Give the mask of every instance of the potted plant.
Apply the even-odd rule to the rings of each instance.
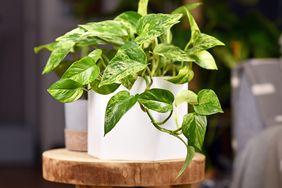
[[[139,0],[138,12],[131,11],[125,12],[110,20],[88,23],[77,28],[56,39],[56,44],[50,58],[55,57],[53,61],[48,61],[43,73],[51,72],[57,67],[68,53],[79,51],[86,47],[92,50],[91,52],[75,62],[67,69],[61,79],[50,86],[48,92],[57,100],[61,102],[73,102],[80,98],[84,91],[88,91],[88,152],[96,157],[114,159],[135,159],[158,160],[172,158],[181,158],[186,156],[186,161],[179,174],[183,173],[194,155],[195,151],[201,151],[207,124],[206,116],[222,112],[218,98],[212,90],[206,89],[199,91],[197,94],[187,88],[194,75],[193,68],[195,64],[205,69],[216,70],[217,66],[212,56],[207,49],[224,44],[212,36],[201,33],[190,11],[198,6],[198,2],[180,7],[169,14],[147,14],[148,0]],[[174,45],[171,27],[188,18],[191,36],[184,50]],[[190,113],[186,112],[188,103],[192,109]]]
[[[87,107],[88,109],[87,100],[87,93],[88,92],[84,91],[80,99],[71,103],[65,103],[64,107],[65,111],[65,145],[67,149],[75,151],[79,151],[86,152],[87,150],[87,131],[88,127],[87,120]],[[56,58],[61,58],[60,64],[50,71],[46,72],[43,72],[43,74],[54,72],[57,76],[57,77],[61,79],[68,68],[75,62],[77,58],[85,56],[84,54],[87,53],[88,49],[87,47],[81,49],[80,53],[73,53],[71,57],[67,60],[61,60],[65,57],[62,56],[58,57],[58,53],[63,53],[58,51],[62,49],[57,47],[58,42],[54,42],[49,44],[39,46],[34,48],[35,53],[39,53],[41,50],[46,49],[51,52],[51,56],[50,56],[47,64],[51,62],[51,63],[57,60]],[[62,55],[64,54],[59,54]]]

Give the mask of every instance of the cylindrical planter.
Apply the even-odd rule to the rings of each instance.
[[[88,115],[87,110],[88,106],[87,104],[87,100],[82,99],[72,103],[66,103],[65,106],[65,121],[66,125],[65,132],[65,144],[67,149],[75,151],[81,151],[86,152],[87,150],[87,135],[88,130],[87,120],[88,122],[87,115]]]
[[[160,160],[185,158],[186,152],[185,145],[180,141],[174,137],[166,133],[161,132],[152,125],[148,116],[141,110],[139,105],[137,104],[128,111],[111,131],[111,132],[104,136],[104,120],[106,107],[109,100],[114,94],[108,95],[101,95],[90,91],[88,97],[88,154],[95,157],[102,159],[131,160]],[[172,84],[161,77],[155,77],[153,83],[152,88],[160,88],[169,90],[176,95],[180,91],[188,88],[188,84],[180,85]],[[145,82],[142,78],[138,78],[131,91],[131,94],[142,93],[146,86]],[[170,129],[176,129],[176,126],[172,116],[171,118],[163,127]],[[182,117],[186,114],[188,109],[186,105],[181,105],[178,112],[179,117]],[[155,118],[160,121],[164,119],[168,114],[153,113]],[[127,90],[121,86],[115,93],[122,90]],[[178,121],[182,122],[181,118]]]

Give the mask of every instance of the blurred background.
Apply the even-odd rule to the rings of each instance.
[[[137,10],[137,1],[121,0],[18,0],[5,1],[2,0],[0,8],[0,39],[1,43],[0,58],[0,154],[0,188],[33,187],[72,187],[67,185],[51,184],[42,180],[41,171],[41,152],[51,148],[64,147],[64,106],[51,98],[46,91],[52,81],[56,79],[56,75],[41,76],[41,71],[49,53],[33,54],[33,47],[51,42],[57,37],[82,23],[110,18],[125,10]],[[218,94],[225,113],[210,118],[204,152],[207,157],[207,178],[200,187],[230,187],[231,183],[233,166],[238,151],[242,149],[236,140],[244,130],[240,125],[238,112],[246,106],[253,105],[247,97],[254,98],[248,91],[248,82],[245,89],[239,90],[244,93],[240,98],[236,98],[239,91],[236,79],[248,74],[244,64],[258,62],[268,63],[280,62],[281,52],[279,44],[279,38],[282,31],[282,0],[203,0],[203,6],[193,12],[200,25],[202,32],[215,36],[225,43],[227,47],[217,48],[211,51],[216,59],[219,69],[218,73],[197,69],[197,76],[189,87],[197,92],[197,88],[213,88]],[[195,1],[179,0],[150,0],[150,12],[168,12],[185,3]],[[177,45],[183,47],[185,39],[189,38],[184,27],[173,30]],[[231,106],[231,98],[242,100],[244,105]],[[281,80],[281,70],[276,73],[273,79]],[[273,105],[282,106],[282,98],[278,98]],[[258,112],[254,115],[259,119],[265,117]],[[249,132],[253,136],[260,131],[254,132],[252,128]],[[257,107],[244,112],[256,112]],[[234,85],[232,90],[231,81],[231,76]],[[277,116],[280,123],[281,125],[281,116]],[[264,126],[261,126],[259,130],[263,130]],[[259,100],[255,99],[254,105]],[[250,137],[245,135],[241,138]]]

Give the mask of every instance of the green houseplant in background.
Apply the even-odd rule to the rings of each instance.
[[[170,91],[164,88],[151,88],[154,78],[158,77],[176,85],[190,82],[194,78],[193,66],[197,65],[207,70],[216,70],[217,66],[212,56],[207,50],[214,47],[223,45],[223,43],[211,36],[201,33],[189,10],[198,7],[199,3],[189,4],[181,7],[168,14],[159,13],[155,14],[147,13],[148,0],[139,0],[138,12],[132,11],[124,12],[113,19],[99,22],[93,22],[82,25],[60,37],[54,42],[40,47],[46,48],[52,52],[42,73],[46,74],[55,71],[62,63],[68,54],[77,54],[82,52],[83,56],[76,59],[64,72],[59,80],[51,85],[48,91],[56,100],[65,103],[73,102],[79,99],[84,92],[92,90],[97,93],[105,95],[112,95],[109,101],[105,112],[104,131],[106,137],[115,127],[123,116],[135,105],[139,106],[148,117],[155,128],[180,140],[187,149],[186,161],[179,173],[180,176],[187,167],[194,155],[195,151],[201,151],[204,140],[207,124],[206,116],[223,112],[216,94],[211,90],[207,89],[201,90],[197,94],[189,90],[183,90],[175,95]],[[172,44],[173,38],[172,27],[182,21],[188,19],[190,26],[190,39],[184,49]],[[194,111],[185,115],[180,123],[176,111],[182,103],[189,104]],[[137,79],[142,79],[146,84],[144,91],[132,95],[131,90]],[[153,117],[155,113],[166,113],[167,117],[160,122]],[[176,121],[171,129],[164,128],[163,125],[172,118]],[[124,88],[121,92],[118,88]]]

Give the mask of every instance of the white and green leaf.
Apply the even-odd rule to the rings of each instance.
[[[121,91],[112,97],[108,102],[105,114],[105,118],[104,129],[105,135],[111,131],[116,125],[126,112],[130,110],[134,105],[137,101],[137,97],[135,96],[131,96],[129,92],[127,91]]]
[[[86,56],[78,61],[74,62],[66,71],[62,77],[64,80],[64,78],[68,78],[73,80],[83,85],[86,85],[94,81],[98,76],[100,72],[100,70],[93,58]]]
[[[182,84],[190,82],[193,78],[194,77],[194,73],[192,69],[187,66],[185,66],[181,68],[176,76],[170,77],[165,79],[168,81],[175,84]]]
[[[214,91],[213,91],[209,89],[203,89],[205,90],[201,90],[198,94],[198,104],[194,106],[194,110],[197,114],[202,115],[210,115],[218,113],[223,113],[223,111],[222,109],[218,98]]]
[[[92,58],[93,61],[96,62],[100,59],[101,59],[103,51],[100,49],[96,49],[94,50],[88,54],[88,57]]]
[[[186,10],[190,10],[189,11],[194,9],[200,6],[201,5],[203,4],[201,3],[197,2],[195,3],[188,3],[180,7],[179,7],[172,12],[172,14],[184,14],[184,15],[186,14]]]
[[[134,11],[128,11],[126,12],[125,12],[116,17],[115,20],[119,21],[120,22],[128,28],[130,34],[133,35],[137,32],[136,29],[138,21],[141,17],[141,15]]]
[[[217,46],[224,46],[225,44],[221,42],[221,41],[214,37],[203,33],[201,33],[197,35],[195,40],[191,49],[187,49],[187,51],[189,54],[193,54],[198,52],[210,49]]]
[[[106,45],[107,43],[107,42],[97,37],[93,33],[89,32],[86,32],[84,33],[80,36],[76,42],[76,46],[81,47],[95,46],[100,45]]]
[[[106,95],[110,94],[114,92],[119,88],[120,84],[116,84],[116,83],[108,85],[106,85],[99,87],[100,81],[98,77],[97,79],[93,81],[90,85],[92,90],[93,90],[97,93],[101,94],[102,95]]]
[[[49,73],[55,69],[62,61],[72,50],[75,44],[75,42],[71,41],[60,41],[55,45],[53,50],[46,64],[42,73],[42,74],[46,74]]]
[[[136,75],[130,75],[121,80],[121,84],[126,88],[129,90],[132,88],[134,84],[137,79],[138,76]]]
[[[109,43],[120,45],[124,44],[128,36],[128,32],[127,31],[124,27],[122,23],[116,20],[108,20],[106,21],[98,22],[94,22],[83,25],[80,25],[80,28],[82,28],[86,30],[88,35],[94,37],[96,37],[105,41]]]
[[[216,70],[218,69],[215,61],[212,55],[207,51],[201,51],[190,55],[195,61],[194,62],[201,67],[205,69],[212,70]]]
[[[139,95],[138,100],[145,108],[162,113],[165,113],[171,111],[173,108],[174,95],[171,92],[167,90],[154,88],[155,89],[148,90],[143,93]]]
[[[106,85],[114,83],[118,83],[123,79],[130,75],[135,75],[139,72],[143,70],[147,67],[147,58],[145,53],[144,52],[136,43],[132,42],[128,42],[120,48],[117,53],[106,68],[102,77],[102,82],[101,80],[100,86]]]
[[[180,62],[193,62],[194,60],[194,59],[190,57],[188,53],[182,50],[178,47],[171,44],[161,44],[156,46],[153,52],[155,54],[161,56],[170,61],[175,62],[179,61]]]
[[[42,50],[45,49],[52,52],[55,48],[55,47],[57,44],[57,42],[54,42],[50,43],[38,46],[34,48],[34,52],[37,54],[38,53]]]
[[[180,177],[185,171],[189,165],[193,158],[195,154],[195,150],[194,147],[190,146],[187,146],[187,152],[184,164],[183,165],[176,178],[176,179]]]
[[[185,115],[183,120],[182,127],[182,131],[185,136],[188,140],[189,145],[194,147],[201,151],[204,141],[207,125],[207,120],[206,116],[202,116],[194,114],[195,113],[191,113],[186,115]]]
[[[66,71],[74,62],[66,60],[63,60],[54,70],[54,71],[59,78],[61,78]]]
[[[75,43],[79,41],[80,37],[85,33],[85,30],[81,28],[76,28],[72,30],[57,38],[56,41],[71,41],[75,42]]]
[[[181,90],[175,97],[175,105],[178,106],[184,103],[193,104],[191,105],[196,105],[198,102],[198,98],[197,93],[196,95],[193,91],[189,90]]]
[[[190,43],[194,43],[196,40],[199,34],[201,33],[199,28],[193,16],[188,9],[185,8],[186,14],[188,18],[189,23],[191,31],[191,36],[189,44]]]
[[[54,98],[59,101],[63,103],[66,103],[73,102],[79,99],[83,94],[83,87],[81,84],[70,79],[61,79],[50,86],[48,90],[49,94]]]
[[[135,41],[139,44],[144,44],[149,43],[156,38],[162,35],[174,25],[177,24],[182,16],[182,14],[176,14],[172,15],[168,14],[149,14],[140,18],[137,24],[137,32],[138,36]]]

